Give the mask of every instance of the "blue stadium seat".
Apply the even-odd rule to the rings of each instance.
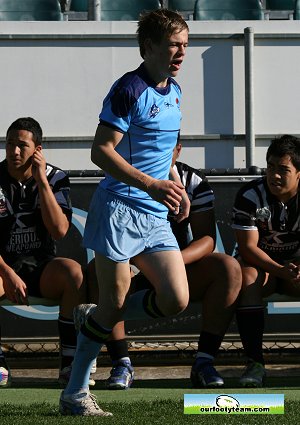
[[[266,9],[275,10],[294,10],[294,9],[296,5],[296,0],[266,0]]]
[[[194,14],[194,20],[264,20],[264,14],[262,6],[259,0],[197,0],[195,5]]]
[[[266,0],[266,18],[269,19],[273,20],[286,19],[293,19],[294,17],[294,13],[296,6],[296,0]]]
[[[0,0],[0,21],[59,21],[63,20],[63,13],[62,15],[60,4],[58,0]]]
[[[193,14],[196,1],[197,0],[168,0],[168,9],[175,11],[178,11],[184,18],[188,19],[193,18]]]
[[[88,0],[71,0],[70,6],[69,10],[71,11],[78,12],[87,12],[88,10]]]
[[[161,7],[159,0],[101,0],[101,20],[107,21],[108,20],[114,21],[123,20],[138,20],[140,13],[144,11],[148,11],[158,9]]]
[[[269,19],[294,19],[294,13],[296,9],[296,0],[266,0],[266,18]]]
[[[134,20],[138,20],[141,12],[144,11],[154,10],[161,7],[160,0],[101,0],[100,5],[100,19],[104,21]],[[88,0],[72,0],[70,6],[70,11],[75,12],[88,12]]]
[[[294,15],[294,19],[296,20],[300,20],[300,0],[296,0],[295,10]]]

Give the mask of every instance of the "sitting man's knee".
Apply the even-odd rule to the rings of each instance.
[[[242,282],[242,271],[239,262],[233,257],[226,254],[218,254],[220,255],[219,260],[219,266],[218,268],[220,277],[222,275],[224,280],[230,287],[234,288],[238,287],[241,288]]]
[[[67,272],[68,280],[71,286],[78,290],[81,288],[84,283],[84,277],[82,268],[78,262],[73,261],[68,263],[66,271]]]

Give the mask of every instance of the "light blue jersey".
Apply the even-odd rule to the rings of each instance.
[[[123,138],[116,148],[117,152],[131,165],[148,175],[161,180],[169,179],[169,173],[173,152],[179,133],[181,117],[180,105],[181,93],[179,85],[170,77],[167,87],[158,89],[153,81],[149,79],[143,64],[137,70],[127,73],[114,84],[103,103],[103,108],[99,116],[101,124],[111,127],[124,134]],[[114,193],[139,210],[146,213],[150,213],[163,218],[167,218],[167,207],[153,200],[146,192],[118,181],[106,173],[105,178],[100,184],[102,188]]]

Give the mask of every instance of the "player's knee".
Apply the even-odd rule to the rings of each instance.
[[[82,269],[80,265],[78,263],[74,262],[74,264],[69,264],[67,268],[65,270],[65,275],[66,289],[69,290],[73,291],[77,291],[81,288],[84,283],[84,279]]]
[[[70,278],[73,285],[77,290],[79,290],[83,284],[83,276],[82,272],[80,268],[77,269],[72,271]]]
[[[265,277],[265,273],[262,273],[262,276],[260,276],[258,271],[256,268],[252,267],[242,267],[242,289],[243,291],[250,287],[255,287],[259,288],[259,283],[263,284]]]
[[[178,294],[173,294],[172,297],[169,293],[166,297],[164,301],[164,309],[163,313],[167,316],[174,315],[176,315],[184,311],[188,304],[189,299],[188,294],[188,292],[184,293]]]
[[[226,287],[229,292],[240,292],[242,285],[242,271],[240,265],[237,260],[233,257],[225,254],[217,254],[215,258],[217,262],[214,267],[217,272],[217,275],[222,278],[222,284]]]
[[[227,270],[228,270],[227,276],[228,285],[230,290],[235,291],[240,291],[242,286],[242,271],[240,265],[236,259],[232,257],[228,256],[227,260],[226,261]]]

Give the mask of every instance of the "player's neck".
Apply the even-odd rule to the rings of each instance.
[[[298,192],[298,190],[293,190],[295,191],[292,191],[288,193],[284,194],[280,196],[277,196],[278,201],[284,204],[288,203]]]
[[[21,167],[16,169],[8,166],[8,173],[9,173],[11,177],[13,177],[16,181],[21,182],[27,181],[28,179],[32,177],[32,173],[31,166],[26,168]]]
[[[155,65],[150,62],[146,61],[144,61],[144,65],[147,72],[150,78],[155,82],[156,86],[156,87],[160,87],[162,88],[167,86],[168,84],[168,80],[169,76],[167,75],[163,75],[159,69]]]

